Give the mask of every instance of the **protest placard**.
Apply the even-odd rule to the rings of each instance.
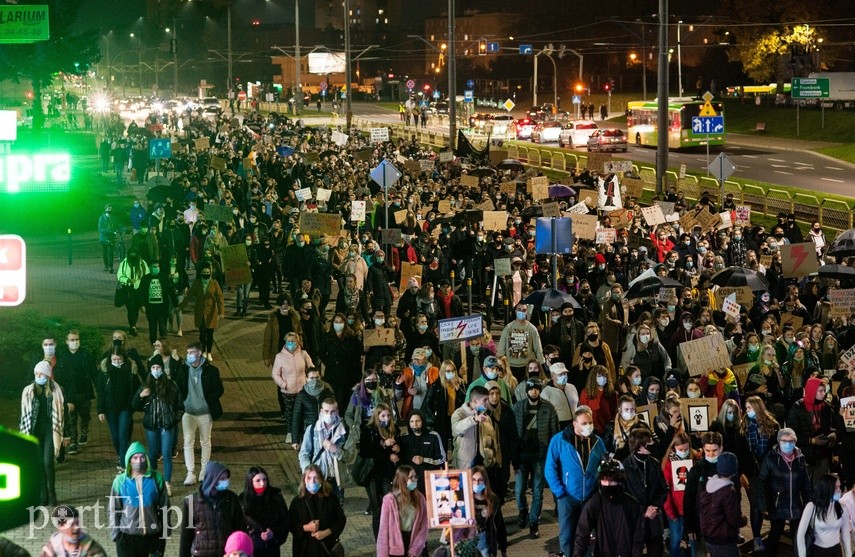
[[[407,216],[407,209],[401,209],[393,213],[393,219],[396,224],[401,224],[405,223]]]
[[[716,419],[718,415],[718,400],[715,398],[699,398],[695,399],[687,398],[680,398],[681,406],[684,410],[689,432],[694,433],[699,433],[709,431],[712,424]]]
[[[341,218],[340,214],[300,212],[299,228],[301,233],[316,236],[337,236],[342,228]]]
[[[332,190],[324,188],[318,188],[317,190],[316,199],[319,201],[329,201],[331,196]]]
[[[676,460],[670,461],[672,488],[674,492],[682,492],[686,490],[687,486],[688,475],[694,465],[694,461],[690,459],[683,460]]]
[[[423,269],[422,265],[418,264],[413,265],[413,264],[406,263],[401,266],[401,280],[399,284],[399,288],[400,292],[404,292],[407,287],[408,281],[412,278],[416,278],[420,287],[422,283],[421,277],[422,278]]]
[[[456,470],[447,469],[443,470],[425,470],[425,497],[427,504],[427,527],[432,529],[441,528],[468,528],[476,522],[475,507],[473,500],[472,473],[471,469]]]
[[[847,368],[851,370],[851,369],[855,368],[855,346],[848,349],[839,355],[839,361],[847,366]]]
[[[735,226],[750,226],[751,222],[751,207],[746,205],[736,206],[735,211]]]
[[[773,257],[772,255],[761,255],[759,261],[760,265],[761,265],[767,269],[772,265]]]
[[[829,318],[839,317],[848,318],[855,310],[855,289],[833,289],[828,291],[828,296],[830,304]]]
[[[720,222],[717,226],[717,230],[722,230],[730,228],[733,226],[733,212],[729,211],[724,211],[717,214]]]
[[[622,180],[621,184],[625,197],[632,197],[638,199],[642,197],[643,193],[644,182],[640,179],[634,178],[625,178]]]
[[[408,159],[404,161],[404,166],[406,171],[418,174],[421,172],[421,165],[419,161]]]
[[[847,432],[855,432],[855,396],[851,396],[840,399],[840,403],[842,411],[842,415],[845,427]]]
[[[611,160],[612,156],[610,153],[588,152],[586,159],[586,168],[590,171],[595,171],[599,173],[605,173],[604,168],[607,161]]]
[[[584,201],[580,201],[580,202],[567,209],[564,213],[571,214],[588,214],[591,209]]]
[[[785,325],[791,325],[795,331],[799,331],[802,328],[804,320],[803,317],[789,313],[782,313],[780,317],[780,326],[782,330]]]
[[[386,244],[395,244],[402,239],[402,233],[401,229],[395,228],[390,228],[386,229],[381,229],[381,243]]]
[[[685,232],[690,232],[694,227],[697,223],[695,216],[695,211],[688,211],[680,217],[678,221],[681,229]]]
[[[311,199],[312,195],[311,188],[305,187],[295,191],[295,196],[297,200],[302,202]]]
[[[580,189],[577,193],[577,201],[584,202],[588,207],[592,208],[596,208],[598,203],[598,194],[595,190],[587,189]]]
[[[439,200],[438,207],[438,212],[443,215],[451,212],[451,201],[447,199]]]
[[[494,264],[495,274],[498,276],[506,276],[511,274],[511,260],[507,257],[502,258],[498,258],[494,260]]]
[[[743,364],[733,365],[731,369],[737,378],[739,382],[740,390],[744,388],[746,381],[748,377],[748,373],[755,364],[752,362]]]
[[[532,198],[535,200],[541,200],[549,198],[549,187],[548,183],[544,184],[543,183],[539,183],[532,186]]]
[[[482,211],[491,211],[495,210],[495,206],[492,200],[488,198],[479,205],[474,208]]]
[[[366,217],[366,202],[363,200],[356,200],[352,202],[350,220],[356,222],[365,221]]]
[[[666,219],[661,207],[655,204],[654,206],[644,207],[641,210],[643,218],[648,225],[657,225],[666,223]]]
[[[372,143],[381,142],[389,142],[389,128],[385,127],[379,128],[370,128],[370,139]]]
[[[549,202],[543,204],[542,209],[543,213],[543,217],[552,218],[561,218],[560,204],[557,202]]]
[[[373,148],[363,148],[354,152],[354,158],[359,161],[367,161],[371,159],[374,152]]]
[[[729,317],[736,319],[740,318],[739,317],[742,306],[735,301],[736,294],[734,293],[729,297],[725,298],[722,303],[722,311]]]
[[[778,247],[781,255],[782,271],[783,278],[796,278],[803,277],[818,271],[819,264],[816,254],[816,246],[811,240],[810,242],[791,244],[783,244]]]
[[[363,332],[363,344],[365,348],[377,346],[395,346],[395,329],[390,327],[383,327],[381,328],[365,329]]]
[[[500,193],[511,194],[516,194],[517,182],[513,181],[500,182],[499,187]]]
[[[241,243],[224,247],[220,249],[224,272],[226,285],[234,286],[252,283],[252,277],[245,244]]]
[[[222,171],[226,171],[226,159],[219,157],[215,156],[210,159],[209,165],[213,170]]]
[[[675,212],[675,202],[657,201],[656,204],[661,208],[664,215],[669,215]]]
[[[454,157],[453,151],[440,151],[438,157],[439,163],[448,163],[453,161]]]
[[[346,145],[348,141],[348,135],[343,133],[336,130],[332,130],[331,139],[337,146],[342,147]]]
[[[573,234],[577,239],[590,240],[595,240],[598,220],[596,215],[592,215],[572,214],[572,228]]]
[[[715,295],[718,305],[716,309],[723,310],[722,304],[724,299],[734,294],[736,295],[734,302],[748,309],[753,307],[754,294],[750,287],[746,286],[742,286],[740,287],[720,287],[715,291]]]
[[[210,148],[210,139],[207,137],[198,138],[194,139],[194,146],[197,151],[201,151]]]
[[[209,221],[230,222],[234,220],[234,217],[232,213],[232,209],[228,206],[216,204],[206,204],[203,211],[205,220]]]
[[[484,211],[483,216],[483,226],[486,231],[504,231],[507,227],[507,223],[508,213],[505,211]]]
[[[720,221],[720,220],[717,214],[713,215],[705,208],[703,211],[695,213],[694,217],[696,222],[702,229],[706,231],[711,229],[717,225]]]
[[[633,212],[623,208],[617,209],[608,213],[608,216],[611,221],[612,226],[616,229],[621,229],[628,228],[633,218]]]
[[[604,162],[603,168],[604,172],[608,174],[612,173],[627,172],[631,172],[633,168],[632,161],[626,160],[613,160]]]
[[[533,177],[528,179],[526,183],[527,187],[527,193],[533,193],[535,185],[542,184],[548,187],[549,183],[548,177],[544,176]]]
[[[599,245],[602,244],[611,244],[615,242],[616,238],[616,230],[613,228],[599,228],[596,232],[595,243]]]
[[[480,183],[480,180],[478,176],[470,175],[462,175],[460,179],[460,184],[465,187],[478,187]]]
[[[636,414],[639,418],[639,420],[647,424],[651,428],[653,428],[655,418],[658,416],[658,405],[654,404],[651,404],[642,406],[636,408]]]
[[[722,335],[713,335],[682,343],[678,347],[681,358],[685,365],[690,376],[698,376],[710,371],[730,366],[730,358]]]
[[[473,338],[480,338],[483,334],[483,317],[481,314],[469,315],[469,316],[446,319],[442,319],[438,321],[439,336],[439,343],[467,340]]]

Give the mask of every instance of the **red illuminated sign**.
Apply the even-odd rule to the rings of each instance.
[[[0,235],[0,306],[16,306],[22,304],[26,295],[26,244],[20,236],[14,235]]]

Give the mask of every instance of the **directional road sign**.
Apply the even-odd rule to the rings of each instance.
[[[722,152],[710,164],[707,169],[712,175],[716,177],[719,182],[722,182],[726,180],[733,174],[736,169],[736,167],[732,161],[726,154]]]
[[[692,131],[694,135],[703,134],[707,135],[714,134],[720,134],[724,133],[724,116],[699,116],[697,117],[692,117]]]
[[[793,77],[791,85],[791,95],[793,99],[829,98],[830,94],[830,78],[797,78]]]
[[[464,102],[473,102],[474,98],[474,92],[471,90],[464,90]]]
[[[528,44],[522,44],[520,45],[519,46],[519,54],[526,55],[530,55],[533,53],[533,49],[532,45]]]
[[[487,42],[486,52],[489,53],[498,53],[500,50],[500,46],[499,42]]]

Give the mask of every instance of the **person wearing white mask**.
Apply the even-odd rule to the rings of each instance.
[[[715,432],[707,432],[702,435],[701,439],[703,454],[703,458],[695,462],[688,476],[683,503],[684,507],[684,530],[690,542],[696,543],[701,539],[700,520],[700,493],[707,480],[717,474],[717,468],[716,464],[723,449],[723,443],[722,434]]]
[[[342,471],[340,461],[346,457],[345,444],[347,433],[344,422],[340,417],[338,405],[334,398],[328,397],[322,401],[318,417],[315,423],[306,427],[305,431],[300,435],[301,441],[298,458],[303,473],[312,465],[318,466],[339,500],[343,501],[344,492],[341,479]]]
[[[68,409],[65,422],[65,435],[71,439],[66,454],[72,455],[77,454],[79,447],[88,443],[88,434],[91,417],[91,402],[94,397],[93,383],[98,371],[95,359],[91,352],[81,346],[79,330],[70,330],[66,336],[66,346],[58,351],[56,366],[54,372],[55,380],[62,386]]]
[[[550,489],[557,500],[560,551],[566,556],[574,555],[573,548],[578,520],[584,502],[592,495],[598,484],[597,480],[599,463],[607,453],[606,445],[601,438],[594,433],[593,417],[591,409],[585,406],[578,406],[575,411],[572,424],[553,437],[550,442],[545,463],[544,473]]]
[[[627,345],[623,353],[620,366],[625,369],[632,365],[638,367],[641,371],[643,379],[650,376],[661,377],[666,377],[671,370],[671,359],[667,351],[661,343],[653,337],[650,326],[645,323],[639,326],[637,333]]]
[[[55,483],[55,460],[60,454],[60,448],[71,440],[64,437],[65,402],[62,388],[50,378],[51,373],[50,364],[42,360],[34,368],[34,380],[23,389],[21,400],[20,432],[26,435],[32,435],[38,440],[42,453],[45,474],[41,497],[41,504],[54,506],[57,502]]]
[[[549,369],[550,373],[550,379],[544,386],[541,395],[542,399],[548,402],[555,408],[559,422],[559,428],[563,429],[571,423],[576,409],[579,403],[579,394],[577,389],[572,383],[568,381],[568,370],[563,362],[556,362],[551,365]]]

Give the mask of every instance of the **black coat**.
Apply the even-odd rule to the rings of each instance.
[[[314,396],[308,393],[304,387],[296,396],[293,409],[291,426],[292,438],[292,443],[298,444],[302,443],[302,437],[307,428],[313,425],[317,422],[321,403],[327,398],[333,397],[333,391],[327,383],[323,383],[323,387],[318,396]]]
[[[797,456],[790,466],[786,463],[776,447],[767,454],[761,466],[757,480],[759,484],[758,495],[758,510],[769,513],[771,519],[799,521],[806,503],[810,501],[811,489],[810,480],[807,471],[807,461],[797,447]]]
[[[285,543],[292,527],[292,519],[281,492],[278,488],[268,487],[263,494],[259,496],[254,492],[241,494],[240,501],[248,533],[253,541],[254,557],[280,557],[280,546]],[[262,540],[261,534],[268,529],[273,532],[274,538],[267,541]]]
[[[596,491],[593,496],[585,503],[579,518],[573,552],[574,556],[587,555],[589,548],[597,556],[641,557],[644,544],[644,526],[643,507],[630,495],[624,492],[614,500],[610,500]],[[596,530],[596,537],[592,542],[590,534]],[[593,542],[594,548],[590,547]]]
[[[392,305],[392,299],[391,292],[389,288],[389,280],[388,273],[385,267],[376,263],[369,268],[367,279],[364,284],[364,288],[371,298],[371,306],[373,311],[384,310]]]
[[[237,495],[231,491],[226,491],[211,497],[202,496],[202,487],[184,498],[179,553],[179,557],[221,557],[224,553],[225,544],[229,535],[236,530],[245,530],[243,512]]]
[[[430,384],[421,408],[424,415],[427,427],[437,432],[445,440],[451,440],[451,418],[447,411],[448,407],[448,395],[446,390],[441,381],[437,380]],[[455,410],[463,405],[466,393],[465,384],[462,383],[455,393]]]
[[[389,481],[393,478],[397,465],[390,460],[390,456],[394,454],[393,449],[397,444],[392,447],[388,447],[384,444],[379,432],[372,424],[368,426],[362,426],[359,449],[359,456],[363,458],[369,458],[373,459],[373,468],[371,472],[372,478],[383,481]]]
[[[92,354],[84,348],[79,348],[77,352],[73,354],[66,349],[60,349],[57,353],[56,365],[54,369],[54,380],[61,386],[66,403],[74,404],[89,401],[94,397],[94,384],[98,375],[97,364]]]
[[[329,383],[340,405],[340,412],[344,411],[347,407],[341,407],[341,401],[347,401],[353,386],[361,380],[361,360],[363,349],[359,336],[353,335],[338,337],[334,331],[323,335],[320,347],[320,360],[325,366],[324,380]]]
[[[212,419],[216,420],[222,416],[223,411],[220,399],[224,393],[224,389],[218,368],[214,366],[206,360],[203,365],[201,380],[202,381],[204,397],[210,412]],[[186,363],[183,363],[175,372],[172,378],[178,387],[180,394],[180,400],[186,401],[189,389],[189,369]]]
[[[652,456],[630,455],[623,460],[626,478],[625,491],[637,499],[643,514],[650,505],[658,509],[662,509],[668,494],[669,489],[664,477],[659,460]],[[661,536],[664,530],[664,525],[660,514],[652,519],[644,518],[645,534],[645,540],[650,539],[655,536]]]
[[[802,452],[808,465],[814,465],[824,458],[831,458],[831,446],[814,445],[810,444],[810,439],[819,435],[827,435],[835,431],[835,413],[828,404],[823,403],[818,413],[819,421],[819,428],[815,431],[812,424],[813,419],[811,414],[804,405],[804,401],[799,399],[790,410],[786,424],[795,431]]]
[[[291,518],[292,546],[292,555],[306,557],[328,557],[328,552],[319,545],[324,544],[329,550],[333,547],[343,531],[346,524],[346,516],[337,498],[333,496],[307,495],[304,497],[296,496],[292,501],[289,509]],[[319,520],[319,531],[329,529],[333,533],[323,540],[318,541],[313,538],[310,533],[303,530],[303,526],[314,520]]]
[[[96,383],[97,396],[97,414],[102,414],[125,411],[133,411],[133,402],[134,396],[139,388],[140,380],[137,374],[133,372],[129,361],[125,361],[120,369],[110,364],[106,370],[99,373]]]

